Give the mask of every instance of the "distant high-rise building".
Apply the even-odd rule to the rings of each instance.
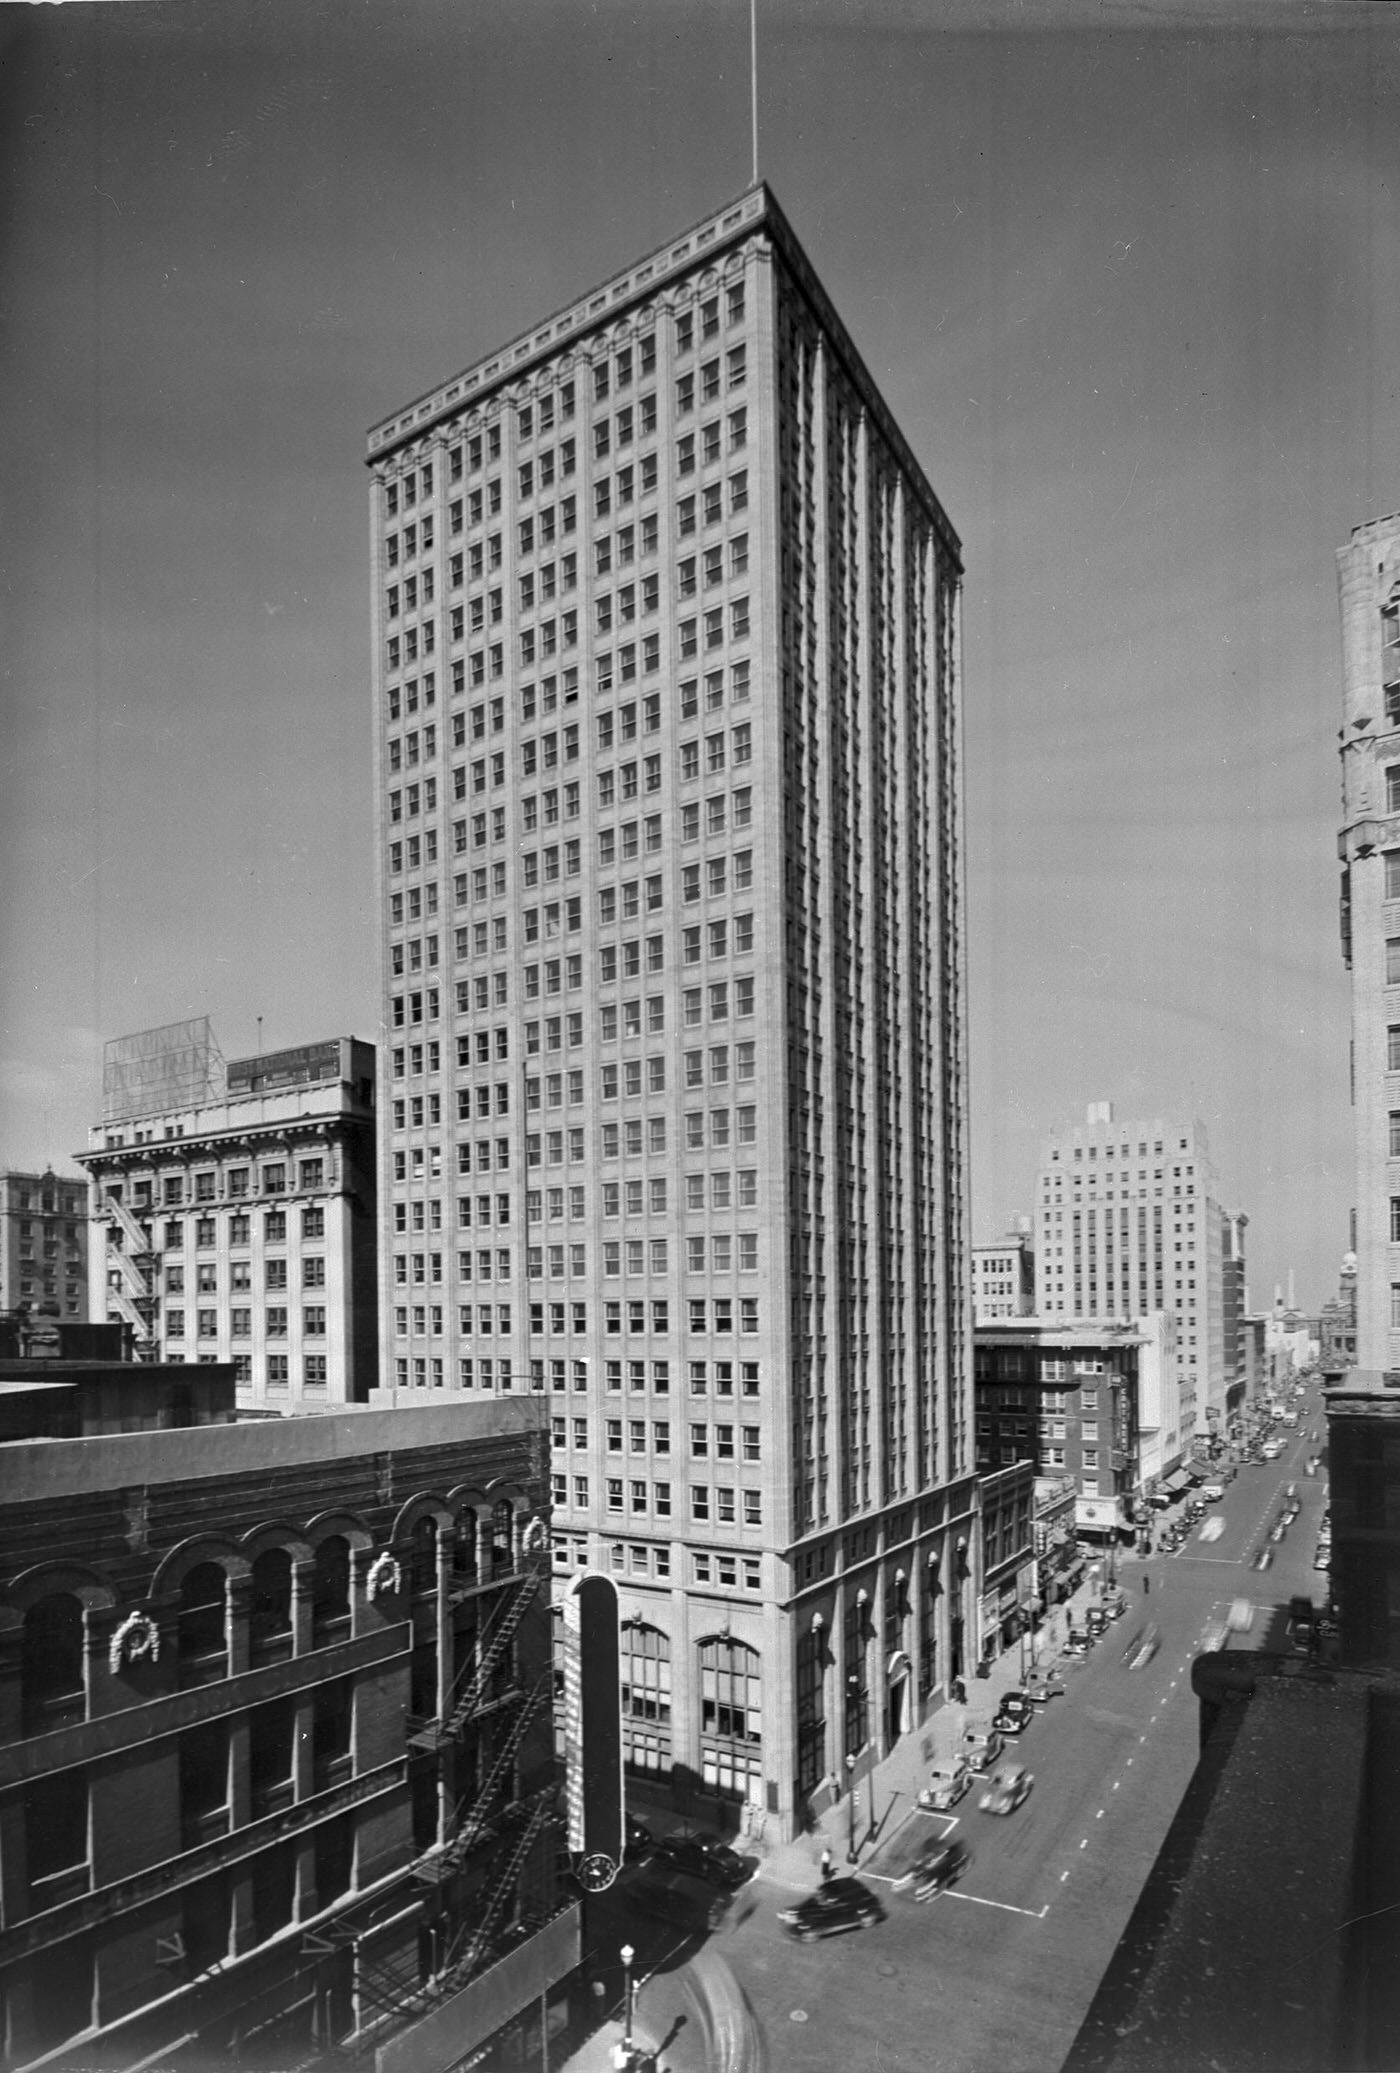
[[[1182,1441],[1189,1453],[1192,1435],[1203,1437],[1223,1426],[1244,1388],[1244,1348],[1237,1315],[1242,1314],[1245,1218],[1229,1218],[1219,1205],[1204,1129],[1200,1122],[1115,1121],[1111,1103],[1090,1104],[1084,1124],[1061,1130],[1045,1143],[1038,1180],[1035,1241],[1037,1314],[1048,1322],[1061,1318],[1129,1321],[1164,1309],[1175,1316]],[[1226,1325],[1226,1257],[1230,1259],[1229,1331]]]
[[[1352,1025],[1351,1072],[1355,1151],[1356,1363],[1362,1370],[1400,1369],[1400,514],[1359,525],[1338,555],[1343,661],[1341,904],[1343,955],[1351,976]]]
[[[998,1243],[972,1247],[973,1299],[974,1317],[977,1322],[1032,1314],[1034,1300],[1034,1260],[1029,1218],[1022,1228],[1013,1229]]]
[[[311,1412],[367,1399],[377,1378],[374,1047],[355,1038],[337,1038],[223,1064],[204,1024],[184,1024],[116,1041],[109,1049],[104,1117],[81,1160],[97,1183],[96,1213],[105,1233],[103,1313],[131,1324],[138,1360],[234,1362],[240,1407]]]
[[[44,1310],[64,1320],[88,1318],[88,1187],[85,1177],[57,1175],[48,1169],[41,1174],[12,1171],[0,1172],[0,1310]]]
[[[603,1567],[623,1585],[627,1753],[634,1773],[688,1772],[712,1789],[760,1799],[785,1822],[851,1754],[904,1733],[961,1667],[975,1584],[966,1139],[957,537],[772,196],[761,186],[380,423],[370,437],[387,1122],[383,1148],[383,1368],[399,1402],[433,1390],[547,1389],[553,1410],[556,1566]]]

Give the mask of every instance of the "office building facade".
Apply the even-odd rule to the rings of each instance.
[[[240,1407],[299,1413],[367,1400],[378,1376],[374,1047],[354,1038],[338,1038],[226,1063],[212,1053],[201,1060],[196,1084],[173,1085],[167,1048],[146,1044],[151,1033],[121,1043],[145,1046],[139,1068],[124,1071],[120,1090],[81,1158],[95,1182],[95,1212],[102,1238],[104,1314],[130,1324],[138,1360],[233,1361]]]
[[[1134,1328],[1072,1323],[1061,1328],[1039,1319],[982,1326],[975,1331],[977,1464],[984,1475],[1029,1462],[1035,1475],[1073,1478],[1078,1529],[1109,1539],[1133,1526],[1141,1484],[1139,1414],[1141,1396],[1140,1367],[1148,1341]]]
[[[1341,736],[1343,823],[1339,836],[1343,958],[1350,975],[1352,1020],[1351,1071],[1355,1155],[1356,1365],[1371,1372],[1400,1367],[1400,514],[1359,525],[1338,555],[1342,639],[1343,713]]]
[[[1181,1429],[1186,1449],[1225,1430],[1230,1405],[1242,1393],[1244,1353],[1237,1317],[1242,1305],[1245,1218],[1229,1219],[1221,1208],[1204,1128],[1199,1122],[1116,1121],[1111,1103],[1090,1104],[1085,1122],[1058,1131],[1043,1146],[1036,1197],[1036,1314],[1050,1323],[1065,1319],[1126,1322],[1163,1310],[1174,1314]],[[1227,1330],[1226,1258],[1230,1259],[1230,1322]]]
[[[953,531],[775,202],[762,186],[372,430],[370,440],[377,771],[384,935],[383,1368],[391,1392],[545,1390],[554,1416],[554,1528],[559,1571],[602,1566],[624,1587],[624,1701],[633,1770],[760,1802],[784,1822],[852,1752],[902,1733],[961,1660],[973,1589],[959,677],[960,552]]]
[[[1034,1262],[1030,1230],[1013,1229],[1000,1243],[972,1247],[974,1320],[978,1322],[1032,1314],[1034,1303]]]
[[[44,1311],[63,1320],[86,1320],[88,1313],[88,1188],[85,1178],[57,1175],[50,1169],[40,1174],[8,1170],[0,1174],[0,1311]]]

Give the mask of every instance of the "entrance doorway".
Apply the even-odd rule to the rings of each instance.
[[[891,1748],[910,1728],[910,1660],[906,1653],[900,1651],[892,1655],[887,1666],[887,1748]]]

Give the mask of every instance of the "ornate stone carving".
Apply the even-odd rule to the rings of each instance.
[[[134,1663],[148,1658],[153,1662],[158,1660],[160,1651],[160,1632],[156,1623],[146,1612],[134,1611],[113,1632],[109,1645],[109,1670],[115,1675],[125,1663]]]
[[[396,1593],[402,1589],[402,1575],[400,1563],[389,1551],[383,1550],[374,1560],[367,1571],[366,1586],[368,1598],[373,1602],[383,1592]]]

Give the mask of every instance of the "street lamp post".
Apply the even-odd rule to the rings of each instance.
[[[631,1970],[635,1954],[631,1945],[625,1945],[621,1948],[620,1955],[624,1973],[624,2033],[622,2047],[623,2057],[621,2064],[630,2070],[632,2063],[633,2046],[632,2037],[632,1981]]]
[[[854,1754],[847,1754],[845,1760],[848,1794],[848,1862],[853,1864],[857,1862],[857,1852],[855,1840],[855,1796],[854,1777],[856,1761]]]

